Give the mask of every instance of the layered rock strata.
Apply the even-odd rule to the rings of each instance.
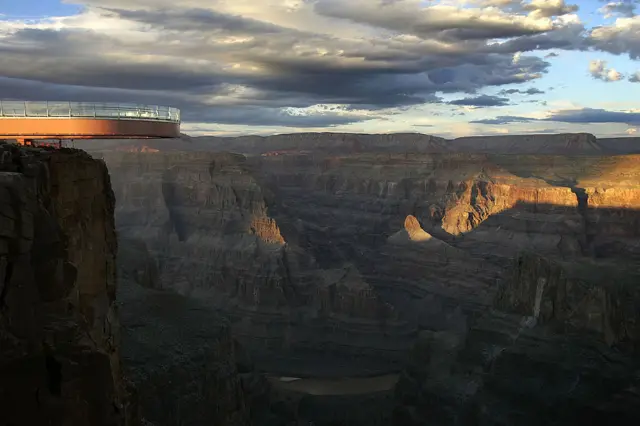
[[[460,326],[489,307],[505,265],[523,248],[566,259],[593,257],[609,259],[638,257],[639,158],[635,156],[585,156],[476,154],[460,153],[401,153],[387,152],[329,153],[324,149],[247,158],[234,154],[192,153],[109,153],[104,155],[114,173],[114,183],[119,202],[117,217],[119,230],[133,244],[123,243],[148,261],[136,271],[124,271],[142,282],[204,299],[231,316],[234,332],[252,352],[274,355],[264,368],[296,364],[292,359],[304,359],[317,368],[321,360],[313,358],[319,351],[342,352],[360,361],[367,353],[375,358],[398,359],[417,328],[444,330],[452,320]]]
[[[638,315],[640,311],[640,294],[637,287],[640,277],[637,265],[629,267],[590,262],[580,263],[558,263],[534,254],[524,254],[515,261],[511,272],[498,292],[492,309],[472,324],[467,332],[424,333],[414,348],[412,361],[396,387],[397,406],[395,411],[394,425],[459,425],[482,424],[492,425],[515,424],[528,426],[541,425],[605,424],[632,425],[640,418],[640,364],[638,360]]]
[[[544,414],[561,423],[599,399],[595,383],[603,383],[617,395],[590,413],[626,416],[616,404],[633,401],[634,383],[624,387],[620,377],[636,373],[628,355],[618,356],[609,335],[620,336],[630,325],[603,328],[601,335],[595,331],[600,305],[624,303],[619,290],[589,299],[580,289],[591,286],[609,292],[609,271],[637,268],[640,236],[640,156],[607,154],[591,135],[565,135],[543,141],[536,136],[527,152],[508,139],[473,147],[435,139],[424,142],[416,136],[313,136],[305,146],[305,136],[285,135],[281,137],[229,139],[224,146],[250,155],[199,153],[111,153],[105,156],[112,169],[119,202],[118,226],[131,240],[131,249],[143,263],[121,267],[121,272],[145,285],[172,289],[224,311],[231,319],[231,332],[246,344],[260,369],[295,377],[394,372],[419,329],[423,329],[412,356],[415,360],[398,386],[398,424],[418,424],[425,419],[441,424],[536,424]],[[563,271],[572,263],[583,265],[588,277],[558,274],[569,283],[548,287],[541,300],[517,288],[529,288],[508,271],[520,251],[527,249],[547,257],[550,270]],[[580,301],[595,310],[574,316],[547,314],[533,320],[530,311],[548,312],[549,301],[562,285],[569,311],[581,312]],[[535,380],[558,389],[542,397]],[[511,383],[521,367],[525,383],[520,390]],[[614,318],[632,318],[628,307],[615,313]],[[567,415],[560,413],[561,404],[568,404]]]
[[[121,370],[118,317],[115,303],[117,246],[114,222],[115,201],[105,163],[92,158],[82,151],[65,149],[56,151],[2,144],[0,150],[0,423],[7,425],[136,425],[138,420],[131,388],[123,378]]]
[[[136,260],[135,264],[122,258],[121,273],[147,286],[168,289],[202,300],[211,308],[225,312],[232,322],[233,333],[254,355],[263,368],[284,374],[313,374],[321,370],[326,374],[342,374],[355,369],[367,374],[397,368],[414,330],[398,320],[394,311],[359,274],[358,270],[347,263],[321,269],[312,254],[300,247],[295,223],[288,222],[284,229],[271,215],[270,206],[277,200],[255,180],[243,156],[228,154],[180,154],[124,153],[105,155],[113,173],[114,187],[118,197],[117,220],[124,252],[130,253]]]

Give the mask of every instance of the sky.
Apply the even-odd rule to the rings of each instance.
[[[471,135],[589,132],[601,137],[640,136],[640,0],[603,1],[597,0],[149,0],[0,0],[0,99],[49,100],[138,103],[179,107],[182,112],[182,131],[192,135],[232,135],[330,131],[368,133],[418,132],[450,138]]]

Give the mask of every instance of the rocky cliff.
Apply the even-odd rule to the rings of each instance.
[[[498,425],[598,425],[603,424],[634,425],[640,417],[640,364],[638,360],[638,316],[640,312],[640,295],[637,284],[640,280],[640,271],[636,266],[610,265],[592,262],[555,262],[535,254],[525,254],[515,260],[509,275],[501,286],[491,310],[475,321],[467,332],[424,333],[415,345],[411,362],[397,385],[394,425],[468,425],[475,424]]]
[[[158,426],[171,425],[197,426],[204,425],[229,426],[250,426],[250,408],[247,402],[247,389],[243,385],[238,367],[241,357],[237,356],[237,344],[232,337],[227,321],[197,301],[171,292],[149,289],[127,280],[119,282],[118,299],[122,321],[123,366],[126,372],[138,389],[138,399],[141,412],[147,420]]]
[[[115,303],[117,246],[114,222],[115,201],[105,164],[78,150],[60,150],[34,149],[3,143],[0,150],[0,425],[136,425],[137,416],[130,386],[124,381],[121,370],[118,316]]]

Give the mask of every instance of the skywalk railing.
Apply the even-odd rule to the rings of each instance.
[[[144,120],[180,123],[180,110],[176,108],[151,105],[103,103],[73,102],[31,101],[0,101],[0,118],[93,118],[127,120]]]

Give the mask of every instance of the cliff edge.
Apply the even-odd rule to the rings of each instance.
[[[0,425],[81,425],[108,426],[137,424],[137,414],[131,396],[131,389],[122,378],[119,352],[118,319],[115,302],[117,244],[114,221],[115,200],[106,165],[80,150],[68,149],[55,150],[21,147],[9,144],[0,144],[0,378]]]

